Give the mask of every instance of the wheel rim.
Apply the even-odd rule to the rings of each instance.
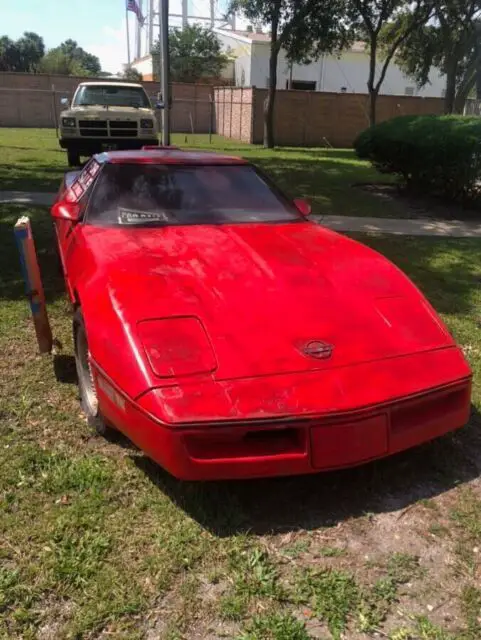
[[[98,415],[98,401],[92,370],[90,363],[90,354],[85,334],[85,332],[80,328],[77,334],[77,354],[80,366],[78,367],[79,383],[81,387],[83,397],[92,416]]]

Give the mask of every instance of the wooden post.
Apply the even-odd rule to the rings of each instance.
[[[40,353],[49,353],[52,348],[52,334],[48,318],[42,282],[29,218],[24,216],[19,218],[14,228],[14,232],[20,256],[20,261],[26,288],[26,294],[30,305]]]

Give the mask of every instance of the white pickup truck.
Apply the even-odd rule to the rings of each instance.
[[[60,102],[67,108],[60,113],[59,130],[59,142],[61,147],[67,150],[69,167],[80,165],[80,155],[88,156],[109,149],[139,149],[145,145],[158,145],[158,126],[156,114],[144,89],[140,84],[117,82],[98,82],[83,82],[78,85],[71,103],[65,98]]]

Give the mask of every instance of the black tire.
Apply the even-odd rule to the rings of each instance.
[[[87,336],[84,322],[80,307],[74,312],[73,323],[73,333],[75,352],[75,359],[78,381],[80,405],[87,418],[88,424],[100,435],[105,436],[112,430],[105,422],[99,410],[96,388],[89,360],[89,353]]]
[[[80,166],[80,155],[78,151],[74,149],[69,148],[68,150],[67,148],[67,153],[68,163],[69,167],[76,167]]]

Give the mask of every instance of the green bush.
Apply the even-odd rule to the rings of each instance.
[[[478,182],[481,176],[481,117],[447,116],[429,116],[403,116],[381,123],[366,130],[359,135],[354,144],[357,155],[362,159],[369,160],[381,172],[401,175],[407,185],[420,191],[444,195],[450,198],[464,201],[476,197],[479,192]]]

